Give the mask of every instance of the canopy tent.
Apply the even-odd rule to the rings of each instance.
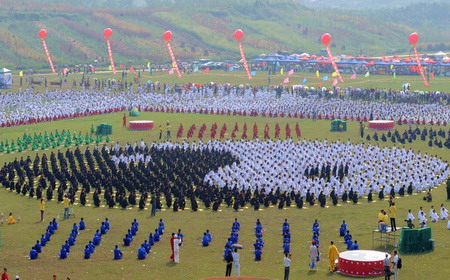
[[[10,70],[6,68],[0,68],[0,89],[11,89],[12,87],[12,75]]]

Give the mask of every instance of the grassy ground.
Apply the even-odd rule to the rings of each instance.
[[[245,247],[241,255],[241,271],[243,276],[262,276],[281,280],[283,274],[281,225],[285,218],[289,219],[292,229],[292,243],[293,261],[291,271],[292,279],[338,279],[344,276],[327,273],[327,261],[319,262],[319,272],[309,272],[307,252],[311,235],[310,229],[314,219],[318,218],[321,223],[321,234],[322,252],[325,259],[329,241],[335,240],[340,251],[346,250],[337,230],[342,220],[347,220],[353,236],[361,245],[361,249],[372,249],[371,231],[376,227],[376,217],[380,209],[387,208],[387,202],[378,201],[371,204],[361,200],[358,206],[351,203],[323,209],[317,206],[301,210],[294,208],[283,210],[270,208],[255,212],[251,207],[235,212],[222,206],[217,214],[207,210],[193,213],[189,210],[173,213],[170,209],[158,213],[156,218],[151,218],[148,211],[140,211],[136,208],[127,210],[74,206],[76,217],[66,221],[60,220],[60,228],[37,261],[28,261],[28,253],[31,247],[44,231],[50,218],[62,216],[63,206],[53,201],[47,203],[46,223],[39,223],[39,209],[37,201],[2,189],[0,193],[0,210],[7,215],[10,211],[21,218],[20,223],[11,226],[5,225],[0,226],[3,246],[0,250],[0,266],[8,267],[11,276],[18,274],[25,279],[50,279],[52,274],[57,274],[59,278],[84,279],[198,279],[210,276],[223,276],[226,264],[222,261],[223,247],[235,216],[241,221],[240,243]],[[67,129],[84,132],[89,130],[90,125],[105,122],[113,124],[112,140],[121,142],[138,140],[157,141],[158,131],[140,132],[131,132],[121,127],[121,113],[10,128],[1,128],[1,139],[19,138],[25,130],[29,133]],[[422,279],[431,276],[435,279],[446,279],[450,272],[450,266],[439,265],[438,271],[432,267],[449,262],[448,251],[450,244],[445,223],[431,224],[436,247],[434,252],[424,255],[413,255],[403,256],[403,268],[401,272],[403,279]],[[143,113],[139,120],[154,120],[156,125],[171,120],[173,136],[182,122],[186,131],[193,122],[199,127],[203,123],[210,124],[217,121],[220,129],[225,122],[230,130],[236,121],[241,128],[246,121],[250,132],[254,122],[258,123],[261,137],[265,123],[269,123],[273,135],[275,123],[280,123],[284,137],[284,125],[288,122],[293,130],[296,120],[285,118],[272,119],[264,118],[158,113]],[[358,122],[348,122],[348,133],[329,133],[330,121],[299,120],[304,138],[309,140],[320,139],[361,141],[358,135]],[[159,217],[165,220],[168,234],[154,247],[146,261],[136,261],[137,246],[156,228]],[[89,229],[81,233],[68,259],[63,261],[57,258],[60,247],[68,236],[72,224],[79,221],[79,217],[84,217]],[[91,260],[83,260],[84,245],[92,238],[95,231],[106,216],[111,220],[112,230],[104,238]],[[140,231],[131,247],[122,248],[125,256],[123,260],[116,262],[111,259],[114,245],[120,243],[134,217],[140,221]],[[181,250],[181,263],[175,266],[169,262],[170,250],[169,235],[180,227],[187,239]],[[264,236],[266,244],[261,262],[253,262],[254,223],[259,217],[266,229]],[[408,209],[412,209],[415,215],[422,204],[427,212],[431,204],[425,204],[420,194],[398,199],[397,204],[400,224]],[[450,160],[450,150],[428,148],[425,142],[418,141],[404,146]],[[433,191],[434,206],[438,207],[445,199],[445,187],[441,186]],[[209,228],[214,238],[210,248],[202,248],[200,244],[203,232]],[[35,152],[0,155],[0,165],[17,157],[30,155],[34,156]],[[399,127],[400,133],[408,127]],[[393,247],[385,249],[391,252]]]
[[[259,71],[253,79],[249,81],[244,71],[225,72],[218,70],[207,73],[199,72],[185,75],[180,79],[175,75],[170,75],[166,72],[153,72],[151,76],[149,72],[141,72],[141,81],[146,82],[149,80],[154,81],[173,83],[187,83],[189,82],[202,84],[212,82],[221,84],[233,81],[233,84],[268,85],[269,84],[267,72]],[[400,90],[405,83],[411,83],[411,90],[430,90],[450,92],[450,78],[445,78],[437,77],[431,80],[429,89],[424,85],[420,76],[397,76],[397,79],[393,79],[393,76],[379,75],[372,75],[366,78],[362,75],[358,75],[356,79],[350,79],[350,75],[344,74],[343,77],[346,82],[338,86],[342,87],[346,87],[350,86],[358,88],[383,88],[387,89]],[[290,76],[290,85],[301,84],[305,77],[307,80],[306,85],[312,87],[317,87],[319,82],[325,87],[330,87],[334,79],[330,73],[322,73],[320,78],[316,78],[315,73],[304,73],[298,72]],[[90,75],[91,84],[94,78],[101,79],[121,79],[121,72],[115,76],[109,72],[103,72]],[[277,74],[271,78],[270,85],[279,85],[287,76],[287,69],[283,75]],[[50,89],[56,89],[60,86],[50,86],[51,81],[56,82],[60,82],[60,77],[56,75],[42,75],[48,79],[48,85]],[[74,79],[79,83],[82,79],[80,74],[69,75],[68,82],[68,86],[71,87]],[[15,83],[13,90],[17,90],[20,86],[19,81],[20,77],[16,76],[14,78]],[[128,73],[127,81],[132,81],[137,73]],[[45,91],[44,86],[35,86],[36,91],[42,92]],[[328,81],[322,81],[322,76],[328,76]],[[41,75],[34,75],[35,82]]]

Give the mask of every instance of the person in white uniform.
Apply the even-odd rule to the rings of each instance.
[[[179,244],[180,246],[180,241],[177,235],[173,236],[175,237],[173,241],[174,243],[174,261],[175,263],[179,263],[179,258],[180,248]]]
[[[237,248],[235,248],[232,254],[233,259],[234,275],[235,276],[240,276],[240,255]]]

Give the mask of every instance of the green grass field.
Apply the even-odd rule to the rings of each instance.
[[[272,207],[255,212],[251,207],[235,212],[222,205],[219,212],[215,213],[210,210],[205,210],[194,213],[189,210],[175,213],[170,209],[158,212],[156,218],[151,218],[149,210],[141,211],[136,208],[124,210],[75,205],[76,218],[62,221],[63,206],[55,201],[48,202],[45,223],[39,223],[39,208],[37,200],[18,195],[2,188],[0,192],[0,211],[7,215],[12,211],[16,219],[20,216],[21,221],[14,225],[1,225],[0,267],[7,267],[11,276],[18,274],[24,279],[51,279],[52,274],[57,274],[59,279],[155,279],[199,279],[211,276],[224,276],[225,264],[222,260],[223,247],[235,216],[241,221],[240,242],[245,247],[241,255],[241,275],[283,279],[283,264],[281,226],[285,218],[289,219],[292,232],[291,248],[293,255],[291,279],[340,279],[345,276],[328,273],[327,249],[330,241],[335,240],[340,251],[346,251],[338,230],[343,219],[347,220],[351,233],[363,249],[372,249],[372,230],[376,228],[376,221],[379,210],[388,206],[387,201],[377,201],[371,204],[361,199],[359,205],[347,204],[322,208],[315,206],[300,210],[295,208],[281,210]],[[24,132],[31,133],[67,129],[84,133],[94,124],[105,122],[113,124],[112,141],[121,143],[138,141],[143,138],[146,142],[157,141],[159,131],[135,132],[121,127],[122,113],[113,114],[1,129],[0,140],[21,137]],[[403,256],[402,279],[446,279],[450,272],[448,251],[450,247],[449,233],[444,222],[431,225],[436,243],[434,252],[428,254]],[[241,117],[191,114],[145,113],[129,120],[154,120],[156,126],[169,120],[172,125],[172,135],[176,134],[179,124],[183,123],[186,132],[190,125],[195,123],[199,127],[203,122],[209,127],[214,121],[221,127],[225,122],[230,130],[237,121],[240,127],[246,122],[250,130],[256,121],[262,138],[264,125],[269,122],[272,137],[276,121],[281,125],[283,137],[285,124],[289,123],[293,129],[297,120],[285,118]],[[348,132],[330,133],[330,121],[298,120],[302,130],[302,138],[309,140],[320,139],[361,142],[357,122],[348,122]],[[400,226],[409,208],[416,216],[419,206],[423,205],[427,214],[431,205],[437,207],[446,201],[445,185],[433,190],[433,204],[425,203],[420,194],[397,199],[398,216],[397,222]],[[308,251],[312,223],[317,217],[321,224],[322,261],[317,272],[308,272]],[[60,227],[37,261],[28,261],[28,252],[45,229],[49,219],[59,216]],[[138,247],[156,227],[160,217],[165,220],[167,233],[153,249],[146,261],[137,261],[136,256]],[[57,258],[61,246],[69,235],[72,224],[79,221],[84,216],[89,230],[81,233],[68,259],[63,261]],[[106,235],[90,260],[83,260],[84,245],[91,239],[105,216],[111,220],[112,230]],[[140,229],[131,247],[123,248],[124,260],[112,261],[114,244],[122,244],[122,239],[134,217],[140,222]],[[253,262],[254,224],[259,217],[266,229],[264,236],[265,244],[262,262]],[[180,257],[181,263],[176,266],[169,262],[170,251],[169,234],[181,228],[185,236],[185,244],[181,249]],[[229,74],[196,74],[204,77],[194,82],[224,82],[231,79],[237,83],[244,82],[242,71]],[[448,161],[450,157],[450,150],[428,148],[427,143],[419,140],[404,147],[441,157]],[[36,151],[0,155],[0,164],[22,157],[34,156]],[[206,229],[210,229],[214,239],[210,248],[201,248],[201,239]],[[372,76],[366,86],[379,84],[382,77]],[[381,248],[375,243],[375,249],[392,252],[393,247]],[[262,75],[253,83],[264,83],[267,77]],[[150,79],[163,81],[164,77],[155,75]],[[371,141],[370,143],[391,146],[391,142],[384,144]],[[398,128],[401,133],[408,127],[403,126]],[[302,79],[302,75],[295,75],[296,79]],[[395,83],[402,83],[400,78]],[[183,79],[189,80],[193,75]]]
[[[264,71],[258,71],[251,81],[248,80],[245,71],[240,71],[226,72],[219,70],[215,70],[208,73],[198,72],[184,75],[180,80],[176,75],[169,75],[166,71],[162,72],[153,72],[151,76],[149,72],[141,72],[141,81],[146,82],[150,80],[154,82],[158,81],[162,83],[166,82],[170,84],[177,83],[190,83],[188,82],[203,84],[213,82],[219,84],[230,83],[238,85],[240,84],[259,85],[269,85],[268,72]],[[356,79],[350,79],[350,75],[344,73],[343,77],[346,83],[338,85],[342,88],[346,87],[365,88],[380,88],[397,90],[401,90],[403,84],[407,83],[411,83],[411,90],[450,92],[450,78],[438,77],[434,79],[430,80],[430,88],[425,86],[420,76],[398,76],[395,80],[393,76],[381,75],[372,75],[366,78],[362,75],[358,75]],[[330,73],[321,73],[320,78],[316,77],[315,73],[297,72],[290,76],[290,85],[301,84],[305,77],[307,80],[306,85],[310,87],[317,87],[319,82],[325,87],[330,87],[334,79]],[[101,80],[112,79],[121,80],[121,72],[114,76],[111,72],[100,72],[89,75],[92,84],[94,78]],[[34,78],[36,82],[40,76],[47,78],[49,89],[58,89],[60,86],[51,86],[49,82],[60,82],[60,77],[53,74],[42,75],[36,74]],[[287,69],[283,75],[278,74],[271,77],[270,85],[280,85],[287,76]],[[79,84],[81,81],[82,74],[69,75],[67,79],[68,88],[71,88],[74,78]],[[14,83],[12,90],[17,91],[20,86],[18,75],[14,75]],[[135,73],[128,73],[126,80],[131,81],[139,74]],[[35,86],[36,91],[41,92],[45,91],[44,85],[39,86]],[[322,81],[323,76],[328,76],[328,81]],[[24,82],[23,86],[25,89],[25,77],[22,78]]]

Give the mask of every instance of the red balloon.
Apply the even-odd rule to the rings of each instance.
[[[105,38],[108,38],[112,36],[113,32],[111,28],[108,28],[104,29],[104,30],[103,34]]]
[[[415,31],[413,34],[412,32],[409,36],[409,40],[412,45],[416,45],[419,40],[419,36]]]
[[[169,41],[172,39],[172,33],[171,31],[167,31],[165,32],[164,32],[163,36],[164,40],[168,42]]]
[[[45,38],[47,35],[47,31],[45,29],[41,29],[38,33],[38,35],[41,39],[45,39]]]
[[[240,29],[237,29],[234,33],[234,38],[239,41],[240,39],[241,41],[244,36],[244,32]]]
[[[321,38],[322,44],[327,45],[330,43],[331,39],[331,35],[328,33],[324,33],[326,34],[323,34]]]

